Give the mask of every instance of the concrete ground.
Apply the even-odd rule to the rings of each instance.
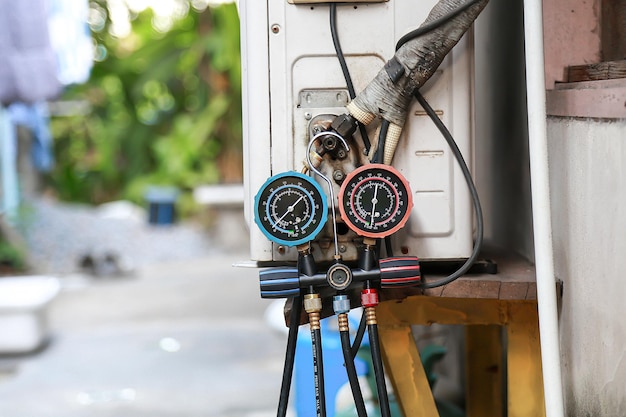
[[[285,336],[269,328],[262,315],[269,302],[259,299],[257,270],[231,267],[234,261],[244,259],[241,255],[224,254],[198,260],[155,265],[145,268],[132,277],[97,279],[74,276],[63,278],[64,290],[49,310],[51,341],[40,353],[19,357],[1,357],[5,376],[0,381],[0,416],[7,417],[175,417],[258,417],[275,415],[283,362]]]
[[[286,335],[270,327],[263,316],[270,302],[260,299],[258,291],[258,270],[231,267],[234,262],[248,259],[247,247],[238,252],[225,252],[216,247],[204,256],[160,262],[155,261],[139,266],[132,275],[99,277],[74,274],[61,274],[62,292],[49,308],[50,341],[37,353],[18,356],[0,356],[0,417],[262,417],[275,415],[282,372]]]

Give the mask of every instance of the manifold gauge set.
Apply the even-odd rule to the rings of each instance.
[[[463,36],[489,0],[370,0],[330,3],[313,0],[241,0],[244,95],[244,142],[248,148],[245,161],[248,195],[246,213],[251,229],[251,254],[257,265],[269,267],[259,272],[261,297],[269,299],[286,299],[289,333],[277,417],[286,416],[299,326],[308,323],[311,333],[315,407],[315,416],[327,416],[321,331],[321,318],[336,315],[346,374],[354,400],[354,415],[365,417],[367,412],[355,367],[355,357],[367,329],[376,388],[375,397],[382,417],[391,416],[379,342],[376,312],[380,292],[387,289],[430,288],[447,284],[464,274],[476,259],[482,238],[482,214],[471,175],[462,154],[471,150],[472,125],[470,40]],[[446,278],[428,282],[422,279],[419,258],[465,260],[461,267]],[[357,333],[350,333],[348,313],[357,306],[363,310]],[[424,96],[434,101],[437,111],[430,106]],[[459,43],[460,51],[452,50]]]

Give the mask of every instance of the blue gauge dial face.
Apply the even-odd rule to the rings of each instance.
[[[308,176],[295,172],[287,172],[271,177],[261,188],[255,198],[255,222],[266,236],[273,242],[289,246],[295,246],[310,241],[317,235],[324,225],[327,219],[327,203],[326,198],[318,184]]]

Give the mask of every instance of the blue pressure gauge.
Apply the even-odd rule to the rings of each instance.
[[[313,240],[323,227],[327,220],[328,202],[319,184],[310,177],[294,171],[290,171],[273,176],[266,181],[255,197],[254,206],[255,222],[268,239],[278,244],[289,246],[296,246]]]

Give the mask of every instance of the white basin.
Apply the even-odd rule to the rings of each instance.
[[[60,291],[60,284],[58,279],[47,276],[21,276],[17,277],[0,277],[0,353],[21,353],[33,351],[42,345],[47,335],[47,307]]]

